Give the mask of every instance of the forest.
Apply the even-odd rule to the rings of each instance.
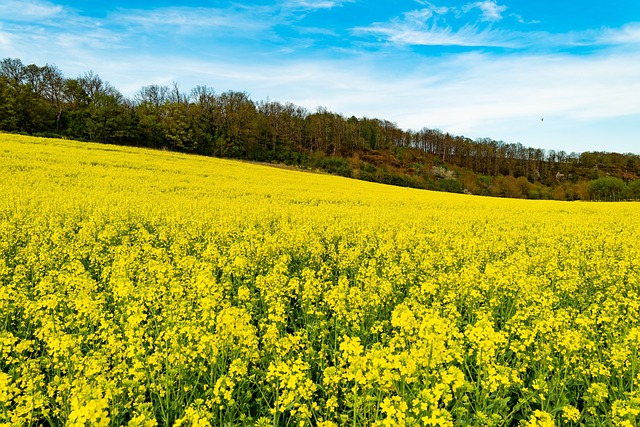
[[[75,78],[67,78],[56,65],[25,65],[20,59],[6,58],[0,62],[0,131],[47,137],[58,137],[101,143],[154,148],[211,156],[289,165],[358,179],[408,187],[489,196],[538,199],[619,201],[640,199],[640,155],[629,153],[589,152],[576,153],[527,147],[519,143],[508,143],[488,138],[472,139],[425,127],[420,130],[404,130],[388,120],[354,116],[346,117],[319,106],[314,112],[288,102],[268,100],[253,101],[247,92],[229,91],[217,93],[209,86],[198,86],[185,93],[176,82],[172,86],[150,85],[143,87],[131,98],[125,96],[116,88],[91,71]]]

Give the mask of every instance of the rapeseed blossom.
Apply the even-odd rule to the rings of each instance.
[[[407,189],[230,161],[149,150],[0,134],[0,426],[322,426],[520,426],[638,425],[640,414],[640,287],[640,204],[574,203],[487,198]]]

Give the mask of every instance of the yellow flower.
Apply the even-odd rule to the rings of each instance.
[[[537,410],[535,410],[526,424],[527,427],[554,427],[555,423],[552,416],[548,412]]]
[[[567,405],[562,408],[562,416],[566,421],[573,422],[577,422],[580,418],[580,411],[576,408],[571,405]]]

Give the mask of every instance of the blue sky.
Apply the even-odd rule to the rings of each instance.
[[[593,150],[640,153],[640,4],[639,0],[584,1],[516,0],[415,0],[375,1],[353,0],[157,1],[1,0],[0,5],[0,57],[18,57],[26,63],[55,64],[70,78],[92,70],[130,97],[146,84],[178,84],[186,92],[196,85],[207,85],[219,92],[230,90],[247,91],[254,100],[269,99],[300,104],[313,112],[319,105],[341,114],[389,119],[405,129],[435,128],[472,138],[488,137],[538,148],[580,152]]]

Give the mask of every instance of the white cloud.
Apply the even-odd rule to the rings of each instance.
[[[402,18],[397,18],[385,23],[376,23],[366,27],[359,27],[352,29],[356,35],[373,35],[395,44],[414,45],[449,46],[457,46],[478,47],[482,46],[503,47],[517,47],[521,44],[520,38],[510,33],[498,30],[483,29],[474,24],[466,24],[456,30],[448,25],[440,25],[438,19],[440,14],[431,7],[404,13]]]
[[[51,18],[64,12],[64,8],[47,1],[33,0],[4,0],[0,6],[0,16],[6,17],[4,19],[15,21],[20,21]]]
[[[334,0],[289,0],[284,3],[284,8],[301,9],[311,10],[320,9],[330,9],[343,6],[346,3],[351,3],[356,0],[344,0],[340,1]]]
[[[10,36],[8,33],[3,33],[5,32],[0,31],[0,45],[4,45],[7,47],[9,46],[11,41]]]
[[[269,28],[273,24],[261,12],[261,8],[243,9],[238,10],[228,9],[181,7],[169,7],[149,10],[135,10],[129,9],[121,10],[110,17],[110,21],[125,25],[133,25],[141,27],[149,31],[155,31],[159,28],[163,28],[164,32],[171,31],[200,31],[207,28],[225,30],[226,34],[230,32],[237,33],[252,33]],[[259,14],[260,19],[256,19]]]
[[[534,24],[539,24],[542,22],[538,20],[533,20],[527,21],[520,15],[511,13],[509,16],[514,18],[521,24],[529,25]]]
[[[425,0],[416,0],[417,3],[427,6],[427,8],[435,13],[440,15],[448,13],[450,10],[450,8],[441,6],[437,6],[430,2]]]
[[[411,11],[404,14],[406,20],[415,24],[420,25],[424,23],[434,16],[434,12],[430,9],[427,8],[419,10]]]
[[[514,41],[508,34],[495,31],[483,30],[473,25],[468,25],[456,30],[448,26],[442,27],[435,25],[428,28],[413,28],[401,25],[399,26],[374,26],[366,28],[359,28],[354,31],[363,35],[368,33],[380,36],[392,43],[410,45],[448,46],[480,47],[484,46],[513,48],[518,47],[518,42]]]
[[[599,42],[606,44],[640,44],[640,22],[634,22],[626,25],[619,29],[608,29],[603,31],[599,38]]]
[[[246,38],[251,37],[258,39],[256,35],[274,37],[274,33],[268,33],[278,25],[292,25],[301,19],[305,14],[322,9],[330,9],[341,6],[354,0],[339,1],[327,0],[320,1],[291,0],[271,6],[249,6],[238,4],[223,8],[207,7],[168,7],[152,9],[121,9],[109,16],[109,21],[130,27],[137,28],[149,33],[173,31],[196,34],[201,37],[220,35],[226,36],[235,35]],[[292,27],[300,33],[307,34],[326,34],[332,31],[328,29],[297,27]],[[212,31],[205,34],[201,31]]]
[[[471,22],[457,26],[447,23],[444,14],[457,11],[449,9],[441,14],[434,12],[435,5],[428,8],[406,12],[401,16],[386,22],[372,24],[366,27],[357,27],[352,30],[355,35],[376,37],[383,41],[399,45],[483,47],[493,47],[517,49],[535,48],[540,49],[549,49],[573,47],[640,44],[640,22],[634,22],[617,29],[606,28],[563,33],[551,33],[543,31],[519,31]],[[467,11],[477,7],[486,9],[486,19],[490,18],[495,21],[506,8],[490,1],[467,4]],[[521,23],[525,23],[519,15],[511,15]],[[530,21],[525,24],[534,24],[538,21]],[[454,25],[459,21],[453,20]]]
[[[444,83],[430,89],[433,97],[441,99],[440,105],[430,113],[445,125],[455,127],[466,126],[471,127],[485,120],[505,120],[540,115],[582,120],[640,114],[640,105],[635,94],[640,93],[640,52],[630,53],[604,54],[590,56],[554,55],[519,55],[500,57],[493,55],[468,54],[455,57],[447,68],[459,70]]]
[[[477,8],[481,10],[482,14],[482,20],[485,21],[492,21],[490,22],[499,21],[502,19],[502,13],[507,10],[507,6],[499,5],[493,0],[485,0],[483,1],[479,1],[474,3],[468,4],[463,7],[463,12],[468,12],[473,9]]]

